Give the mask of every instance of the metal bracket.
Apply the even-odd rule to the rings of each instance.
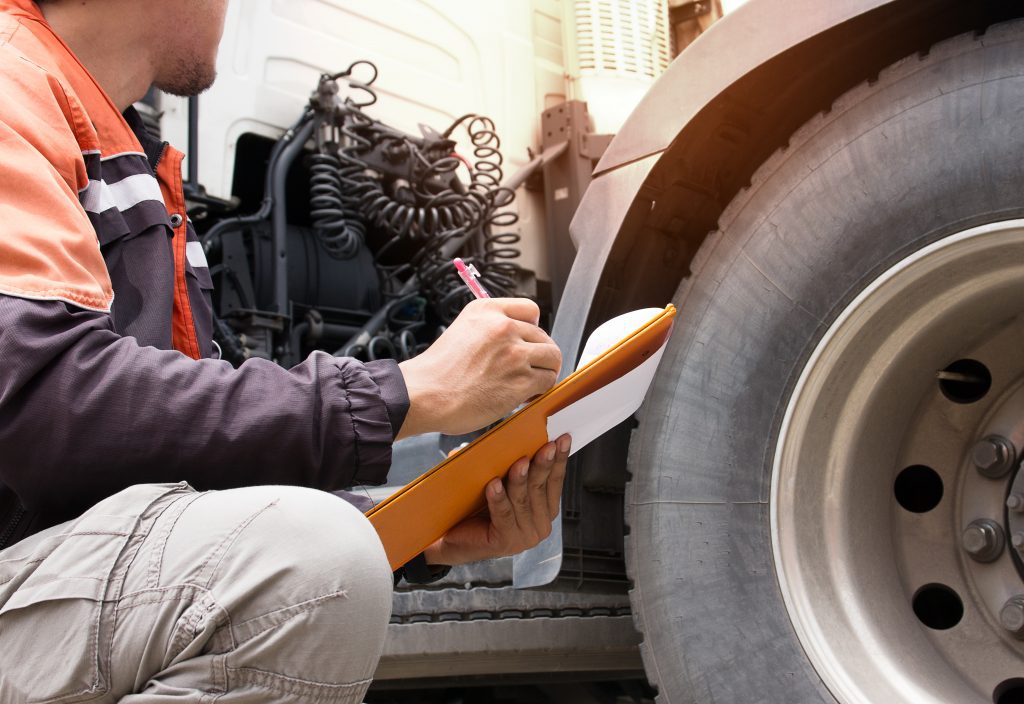
[[[603,154],[613,136],[590,133],[590,120],[585,101],[571,100],[543,111],[541,118],[543,165],[547,238],[549,245],[548,258],[552,292],[552,303],[555,310],[575,255],[575,248],[569,236],[569,224],[592,177],[595,162]],[[550,155],[552,150],[564,148],[565,152],[553,159]]]
[[[675,5],[671,5],[669,9],[670,23],[674,25],[694,19],[709,14],[712,10],[712,0],[694,0]]]
[[[599,160],[603,155],[614,136],[613,134],[604,134],[584,133],[580,135],[580,142],[579,151],[581,155],[590,159],[595,162]]]

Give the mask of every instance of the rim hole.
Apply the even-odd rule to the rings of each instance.
[[[941,584],[929,584],[919,589],[914,596],[912,605],[915,614],[924,625],[935,630],[945,630],[953,627],[959,623],[962,618],[964,611],[961,599],[951,588]]]
[[[894,494],[897,501],[904,509],[916,513],[923,513],[931,510],[937,506],[942,498],[944,489],[941,477],[932,468],[922,465],[913,465],[901,471],[894,482]]]
[[[1020,678],[1012,678],[1004,681],[997,686],[993,694],[993,700],[994,704],[1024,704],[1024,679]]]
[[[951,364],[937,374],[940,389],[946,398],[956,403],[963,404],[973,403],[984,397],[991,387],[992,379],[988,368],[981,362],[971,359],[960,359]]]

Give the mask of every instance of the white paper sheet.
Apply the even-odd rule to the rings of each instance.
[[[572,435],[572,454],[637,411],[643,401],[664,351],[664,345],[640,365],[615,381],[550,416],[547,420],[547,431],[549,440],[554,440],[565,432]],[[613,318],[597,328],[588,339],[578,365],[578,369],[662,313],[662,309],[642,309]]]

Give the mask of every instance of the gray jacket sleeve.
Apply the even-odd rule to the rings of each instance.
[[[186,481],[201,489],[280,483],[332,490],[355,484],[383,483],[391,462],[391,446],[408,410],[407,390],[397,365],[389,360],[367,364],[318,352],[288,371],[261,358],[250,360],[237,369],[220,360],[192,360],[177,352],[139,346],[133,338],[117,336],[108,316],[53,301],[32,301],[0,295],[0,481],[13,489],[28,510],[48,515],[50,523],[72,516],[98,500],[134,483]]]

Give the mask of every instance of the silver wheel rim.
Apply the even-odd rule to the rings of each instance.
[[[843,704],[892,703],[1005,702],[1024,691],[1024,644],[999,617],[1005,603],[1024,592],[1021,558],[1009,540],[1024,516],[1005,507],[1013,482],[1024,487],[1024,475],[1014,463],[1005,475],[993,478],[980,473],[971,452],[980,439],[995,434],[1009,439],[1019,455],[1024,448],[1024,219],[973,228],[942,239],[902,260],[871,283],[829,327],[800,376],[783,419],[773,467],[770,514],[775,565],[785,603],[798,638],[826,687]],[[992,376],[989,391],[972,403],[951,391],[962,365],[936,376],[953,362],[968,359],[981,362]],[[988,519],[1007,532],[1004,548],[990,543],[985,563],[970,555],[964,531],[977,519]],[[903,474],[911,466],[930,468],[941,481],[942,496],[931,510],[917,511],[934,479],[921,469]],[[924,484],[906,484],[910,475],[929,478]],[[955,599],[962,603],[962,617],[955,621]],[[982,381],[967,384],[980,391]]]

